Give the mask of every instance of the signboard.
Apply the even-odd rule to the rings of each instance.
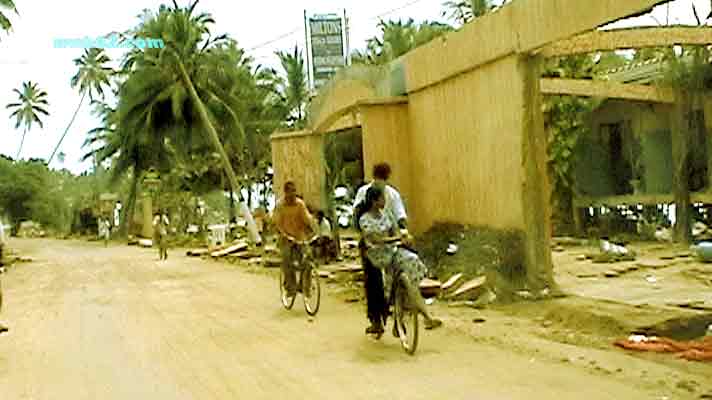
[[[339,69],[345,66],[346,60],[344,48],[343,21],[340,17],[333,15],[327,15],[323,16],[314,16],[309,19],[310,38],[312,61],[312,73],[315,90],[327,83]]]

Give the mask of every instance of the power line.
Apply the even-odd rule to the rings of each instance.
[[[293,35],[301,32],[303,28],[300,26],[288,32],[262,43],[247,50],[249,52],[255,51]],[[398,11],[405,9],[425,0],[412,0],[400,6],[386,11],[371,17],[364,19],[367,21],[378,19]]]

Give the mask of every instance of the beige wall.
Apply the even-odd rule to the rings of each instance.
[[[274,189],[278,199],[282,197],[284,183],[291,180],[296,184],[298,193],[302,195],[307,204],[319,208],[321,204],[321,188],[324,175],[322,141],[322,136],[304,132],[297,132],[299,133],[274,135],[271,142],[273,166],[275,172],[274,181]]]
[[[426,230],[434,221],[446,221],[505,228],[522,228],[522,141],[521,136],[523,103],[520,96],[513,95],[524,91],[518,75],[516,57],[511,57],[410,95],[409,116],[411,134],[412,191],[418,195],[410,206],[418,231]]]
[[[392,168],[391,182],[400,192],[404,200],[409,214],[414,200],[411,179],[411,162],[413,155],[410,144],[408,109],[407,103],[401,104],[367,105],[361,107],[363,154],[364,175],[367,181],[372,179],[372,170],[374,165],[383,162],[389,163]]]

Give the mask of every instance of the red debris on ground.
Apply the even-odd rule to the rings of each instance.
[[[614,345],[628,350],[645,351],[665,353],[674,353],[681,358],[694,361],[712,361],[712,336],[708,336],[700,340],[690,341],[678,341],[667,338],[644,338],[636,340],[620,340],[615,342]]]

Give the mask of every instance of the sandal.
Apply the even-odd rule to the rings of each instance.
[[[428,330],[432,330],[441,327],[444,323],[440,320],[435,318],[432,319],[425,322],[425,329]]]

